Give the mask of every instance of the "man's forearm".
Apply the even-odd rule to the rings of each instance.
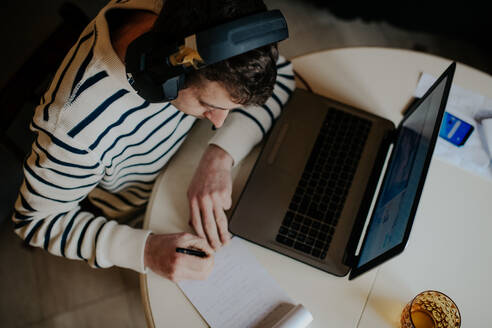
[[[214,144],[209,144],[204,153],[202,157],[202,161],[206,161],[211,163],[213,167],[225,169],[231,169],[234,164],[234,161],[231,155],[220,147]]]

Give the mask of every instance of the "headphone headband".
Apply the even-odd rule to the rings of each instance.
[[[273,10],[244,17],[197,33],[185,38],[183,44],[164,44],[158,34],[151,31],[139,37],[128,46],[126,58],[126,68],[128,80],[139,95],[151,102],[161,102],[173,100],[177,97],[179,90],[184,86],[184,76],[187,71],[204,67],[266,45],[281,41],[288,37],[288,31],[285,19],[279,10]]]
[[[206,66],[263,46],[284,40],[288,37],[288,31],[285,19],[279,10],[273,10],[244,17],[225,24],[220,25],[196,34],[197,51],[203,59]]]

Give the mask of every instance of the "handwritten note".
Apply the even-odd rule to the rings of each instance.
[[[205,319],[210,326],[215,328],[230,327],[272,327],[292,306],[293,302],[260,264],[246,246],[244,241],[234,236],[229,244],[216,253],[213,271],[206,281],[183,281],[178,284],[185,294]],[[271,315],[278,311],[278,315]]]

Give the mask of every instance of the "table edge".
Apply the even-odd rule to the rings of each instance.
[[[155,322],[153,317],[152,310],[150,302],[147,281],[147,274],[141,273],[140,272],[139,277],[140,290],[142,305],[143,303],[145,317],[147,324],[148,328],[155,328]],[[148,202],[146,207],[146,211],[143,220],[143,229],[149,229],[150,219],[150,210],[156,196],[157,192],[154,192],[154,188],[158,188],[161,180],[165,172],[167,165],[163,167],[161,172],[158,177],[155,181],[152,189],[151,196]]]
[[[429,53],[424,52],[411,49],[392,47],[370,46],[347,46],[345,47],[333,48],[322,50],[316,50],[303,54],[297,55],[288,59],[288,60],[293,61],[299,60],[304,58],[322,53],[329,52],[335,52],[352,51],[359,50],[363,51],[370,50],[380,50],[413,54],[415,55],[432,57],[440,60],[444,60],[455,61],[461,66],[474,71],[474,73],[480,74],[492,78],[492,75],[486,72],[480,70],[476,68],[463,63],[457,60],[446,57],[440,56],[435,54]]]

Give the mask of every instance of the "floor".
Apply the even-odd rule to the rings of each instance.
[[[25,248],[21,241],[12,231],[8,216],[20,179],[20,164],[4,147],[0,147],[1,158],[0,169],[3,186],[0,191],[0,262],[4,264],[0,268],[0,327],[35,327],[146,327],[137,274],[129,271],[116,268],[97,270],[89,268],[85,263],[67,260],[53,256],[39,249]],[[319,50],[353,46],[376,46],[413,49],[452,59],[492,74],[491,57],[472,44],[426,33],[406,31],[383,22],[369,23],[359,20],[346,21],[338,18],[330,13],[298,0],[265,0],[269,8],[280,8],[289,23],[290,39],[280,44],[280,52],[287,58]],[[1,52],[2,74],[0,78],[0,88],[4,86],[8,79],[36,47],[50,34],[60,21],[57,11],[63,0],[40,1],[30,0],[23,2],[11,0],[1,3],[0,26],[2,31],[18,31],[14,34],[7,34],[3,41],[6,51]],[[98,0],[71,0],[93,18],[106,1]]]

